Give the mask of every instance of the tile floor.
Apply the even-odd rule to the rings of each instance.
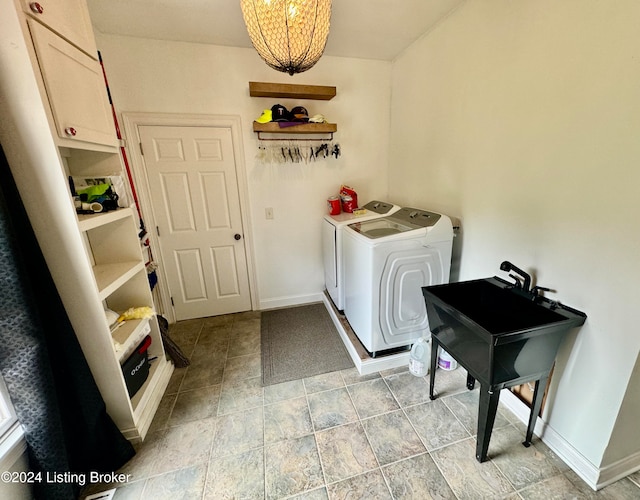
[[[131,481],[117,489],[115,499],[275,499],[286,498],[311,499],[470,499],[489,498],[532,499],[569,498],[640,499],[640,471],[595,493],[537,438],[529,449],[520,445],[526,428],[506,409],[499,409],[486,463],[480,464],[474,459],[478,392],[465,390],[466,373],[460,368],[452,372],[439,371],[435,380],[439,398],[432,402],[428,399],[428,380],[414,377],[404,368],[362,377],[355,368],[262,388],[260,352],[260,313],[254,312],[181,322],[171,327],[170,334],[192,360],[190,367],[176,370],[147,437],[134,458],[119,472],[131,473]]]

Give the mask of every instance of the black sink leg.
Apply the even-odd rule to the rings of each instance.
[[[429,393],[430,400],[435,400],[434,390],[435,374],[437,368],[438,356],[438,344],[433,335],[432,337],[432,341],[430,374]]]
[[[467,374],[467,389],[469,390],[473,390],[475,386],[475,378],[469,374]]]
[[[478,421],[477,436],[476,457],[478,461],[482,463],[486,460],[489,443],[497,411],[500,393],[499,389],[491,389],[481,384],[480,391],[480,395]]]
[[[522,444],[526,447],[530,446],[534,430],[538,415],[539,415],[548,377],[545,377],[535,382],[534,392],[531,411],[526,434],[525,440]]]

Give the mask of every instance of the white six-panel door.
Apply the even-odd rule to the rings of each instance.
[[[162,259],[177,320],[246,311],[251,309],[248,274],[231,129],[223,127],[157,126],[139,126],[139,131],[157,230]]]

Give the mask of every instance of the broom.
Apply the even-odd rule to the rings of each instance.
[[[183,368],[190,365],[190,360],[185,356],[180,348],[169,336],[169,323],[163,316],[157,315],[157,318],[160,329],[162,339],[166,352],[172,360],[176,368]]]

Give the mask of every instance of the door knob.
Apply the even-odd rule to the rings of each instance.
[[[32,12],[33,12],[36,14],[42,14],[44,11],[42,5],[37,2],[33,2],[29,4],[29,6]]]
[[[243,237],[239,234],[237,232],[234,236],[235,241],[236,240],[239,240]]]

